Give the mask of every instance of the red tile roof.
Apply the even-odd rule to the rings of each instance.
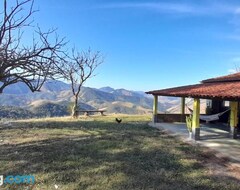
[[[240,100],[240,73],[236,73],[236,74],[229,75],[205,80],[200,84],[191,85],[165,89],[146,92],[148,94],[158,95],[165,96],[188,97],[198,98],[209,99],[214,99],[235,100]]]
[[[202,83],[217,82],[225,82],[236,81],[240,81],[240,72],[236,73],[224,76],[213,78],[208,79],[201,81]]]

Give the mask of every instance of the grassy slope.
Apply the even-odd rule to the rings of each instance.
[[[83,118],[76,121],[64,118],[56,119],[30,120],[14,122],[11,127],[0,126],[0,139],[4,139],[0,143],[0,174],[9,175],[18,175],[29,174],[34,175],[36,179],[36,183],[33,189],[55,189],[54,185],[58,185],[58,189],[125,189],[192,189],[239,189],[240,187],[235,179],[221,176],[214,176],[203,163],[211,161],[210,156],[202,152],[201,148],[188,145],[155,129],[148,127],[146,123],[151,119],[147,116],[121,116],[124,122],[120,124],[115,123],[113,115],[103,117],[92,117],[88,119]]]

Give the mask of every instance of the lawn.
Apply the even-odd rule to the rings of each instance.
[[[209,152],[204,151],[204,148],[189,145],[156,129],[150,127],[146,124],[150,121],[150,116],[121,116],[123,122],[119,124],[115,122],[115,116],[93,116],[95,117],[83,118],[76,120],[69,118],[59,118],[32,120],[15,121],[10,124],[1,124],[0,129],[0,174],[6,175],[33,175],[36,180],[34,186],[21,186],[21,189],[35,189],[44,190],[59,189],[63,190],[85,189],[89,190],[95,189],[99,190],[116,189],[128,190],[133,189],[179,189],[183,190],[202,189],[240,189],[239,181],[237,179],[223,175],[215,175],[208,166],[210,164],[227,164]],[[0,189],[18,189],[20,185],[4,185]]]

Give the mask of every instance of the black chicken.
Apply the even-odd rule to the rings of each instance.
[[[117,123],[121,123],[123,121],[121,120],[123,119],[117,118],[115,119]]]

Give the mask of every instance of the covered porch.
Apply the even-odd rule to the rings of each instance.
[[[238,115],[239,111],[240,89],[240,73],[209,79],[203,81],[199,84],[178,87],[172,88],[167,89],[157,90],[146,92],[148,94],[152,94],[154,98],[153,105],[153,112],[152,123],[160,123],[166,121],[170,123],[175,122],[185,122],[186,118],[189,114],[185,114],[185,98],[193,98],[193,110],[191,120],[191,128],[192,138],[195,140],[200,140],[203,136],[200,131],[201,127],[200,122],[200,99],[205,99],[225,101],[229,101],[229,105],[230,113],[228,124],[228,137],[235,139],[237,137]],[[158,114],[158,96],[166,96],[181,97],[181,113],[176,115],[172,114]],[[185,128],[187,131],[186,122],[185,124]]]
[[[227,128],[226,124],[218,123],[214,124],[210,124],[202,123],[201,126],[201,140],[199,141],[194,141],[198,144],[202,146],[210,148],[212,150],[216,151],[217,153],[221,157],[225,157],[229,158],[235,162],[240,164],[240,151],[239,153],[240,145],[240,141],[238,140],[229,138],[229,132],[226,130]],[[150,123],[151,126],[165,131],[170,134],[181,138],[185,141],[191,140],[189,138],[189,134],[185,123]]]

